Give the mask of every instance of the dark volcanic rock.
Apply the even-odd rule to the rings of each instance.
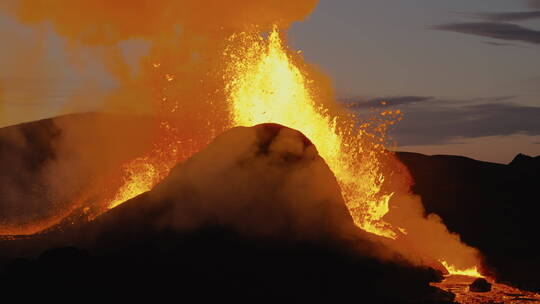
[[[478,278],[470,284],[469,289],[472,292],[487,292],[491,291],[491,285],[486,279],[482,278]]]

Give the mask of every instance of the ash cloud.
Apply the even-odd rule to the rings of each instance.
[[[67,58],[75,71],[84,74],[99,65],[116,85],[106,94],[96,95],[94,85],[85,83],[78,91],[67,97],[65,105],[56,105],[58,109],[51,110],[50,104],[22,112],[28,120],[37,117],[49,117],[58,113],[75,113],[86,112],[89,104],[95,104],[94,110],[124,114],[132,119],[112,119],[82,116],[53,120],[62,136],[51,143],[55,158],[44,160],[38,168],[26,169],[24,155],[33,153],[14,148],[6,159],[5,175],[9,177],[8,171],[21,175],[22,185],[2,188],[0,192],[0,211],[11,210],[0,214],[0,222],[7,224],[17,233],[27,233],[22,224],[31,219],[46,217],[65,207],[80,207],[80,201],[97,199],[80,194],[83,188],[92,191],[115,192],[122,181],[121,165],[146,153],[162,140],[170,140],[171,135],[158,127],[161,121],[180,131],[175,135],[174,142],[183,142],[175,148],[186,154],[203,146],[228,127],[228,106],[223,90],[223,63],[221,59],[225,42],[232,33],[256,29],[264,32],[276,24],[283,29],[304,18],[316,7],[317,0],[286,2],[273,0],[255,1],[242,0],[214,2],[209,6],[200,1],[139,1],[127,7],[110,1],[96,6],[93,0],[70,1],[59,3],[42,3],[24,0],[15,0],[0,4],[0,14],[7,16],[10,23],[0,29],[0,37],[4,38],[10,62],[3,71],[9,76],[17,76],[23,71],[40,76],[62,74],[57,64],[48,60],[48,35],[65,41],[62,55]],[[134,40],[147,44],[149,49],[134,63],[130,62],[130,50],[123,50],[123,43]],[[43,184],[43,190],[30,200],[25,197],[28,187],[33,189]],[[43,97],[50,93],[52,85],[32,93]],[[21,100],[9,100],[10,107],[22,107]],[[0,99],[0,118],[6,102],[5,94]],[[25,35],[9,30],[16,26],[24,28]],[[8,82],[1,81],[0,94],[5,93]],[[9,132],[15,132],[21,126],[12,126]],[[31,135],[27,142],[35,140]]]

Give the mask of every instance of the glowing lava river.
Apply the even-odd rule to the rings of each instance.
[[[477,278],[464,275],[449,275],[440,283],[433,283],[432,285],[455,294],[456,296],[455,301],[462,304],[466,304],[503,303],[508,304],[529,303],[540,302],[540,295],[536,293],[524,291],[517,288],[491,281],[491,290],[487,292],[473,292],[469,290],[469,285]]]

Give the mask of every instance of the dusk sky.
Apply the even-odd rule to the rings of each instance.
[[[392,135],[399,145],[398,149],[429,154],[459,154],[482,160],[507,163],[519,152],[531,155],[540,155],[540,0],[498,0],[482,1],[460,0],[419,0],[397,1],[365,0],[322,0],[314,12],[307,20],[294,24],[289,33],[290,44],[296,49],[302,50],[307,61],[317,65],[332,78],[338,99],[359,111],[378,106],[378,100],[386,100],[404,113],[404,119],[392,130]],[[0,51],[0,98],[4,111],[0,119],[0,126],[61,114],[69,110],[67,98],[73,94],[86,94],[77,91],[81,82],[92,83],[93,89],[87,96],[88,102],[86,110],[92,110],[98,97],[108,91],[113,83],[98,64],[87,69],[84,74],[73,72],[72,61],[63,49],[65,42],[54,34],[50,28],[37,33],[19,24],[8,16],[0,14],[0,37],[2,44]],[[44,59],[28,58],[24,67],[12,60],[13,56],[20,56],[24,49],[41,47],[46,50]],[[125,47],[136,51],[134,57],[144,54],[144,47],[126,43]],[[34,45],[31,37],[45,37],[42,45]],[[40,65],[40,69],[31,68],[33,64]]]
[[[318,63],[333,79],[339,98],[349,101],[358,101],[359,107],[364,106],[363,100],[373,105],[380,99],[388,100],[404,112],[404,118],[392,132],[401,150],[416,151],[431,154],[460,154],[479,159],[507,163],[519,152],[540,155],[540,1],[504,0],[477,1],[463,0],[442,1],[424,0],[396,1],[362,0],[335,1],[321,1],[317,9],[308,20],[293,27],[291,37],[294,46],[303,50],[308,61]]]

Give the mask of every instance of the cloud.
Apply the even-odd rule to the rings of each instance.
[[[472,22],[468,23],[449,23],[435,26],[431,29],[454,32],[491,38],[512,41],[519,41],[536,44],[540,44],[540,31],[529,29],[515,24],[496,22]]]
[[[443,107],[431,109],[417,109],[409,113],[405,112],[405,116],[398,129],[397,137],[403,139],[398,142],[407,145],[442,143],[457,137],[480,137],[485,136],[508,135],[519,133],[534,135],[540,135],[540,107],[534,107],[509,104],[483,104],[479,105],[456,108],[452,107],[445,108]]]
[[[389,134],[401,145],[422,145],[447,143],[457,138],[473,138],[487,136],[510,135],[518,133],[530,135],[540,135],[540,107],[522,105],[510,102],[516,96],[500,96],[485,98],[479,98],[467,100],[446,100],[433,97],[405,96],[401,97],[393,97],[397,100],[409,100],[409,103],[401,102],[399,108],[404,114],[403,118]],[[369,102],[358,102],[351,108],[358,111],[364,110]],[[386,98],[373,98],[369,100],[383,100]]]
[[[485,41],[484,43],[489,45],[496,46],[512,46],[515,44],[509,43],[502,43],[489,41]]]
[[[340,100],[345,103],[348,108],[355,109],[361,109],[377,107],[392,106],[406,105],[422,103],[432,101],[435,99],[433,97],[423,96],[394,96],[390,97],[364,98],[344,98]]]
[[[540,11],[521,11],[519,12],[493,13],[484,13],[474,14],[473,16],[489,21],[496,22],[523,21],[533,19],[540,19]]]
[[[508,101],[516,97],[511,95],[505,96],[499,96],[479,98],[470,99],[465,101],[455,100],[444,100],[431,96],[401,95],[396,96],[384,97],[359,97],[341,98],[340,100],[347,108],[355,110],[361,110],[373,108],[377,108],[397,106],[421,106],[427,103],[442,103],[445,105],[461,105],[472,102],[479,103],[490,103]]]

